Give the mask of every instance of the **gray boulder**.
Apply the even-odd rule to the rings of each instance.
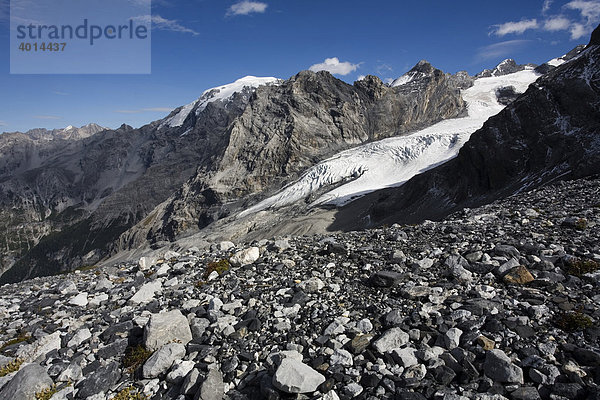
[[[21,400],[29,400],[34,399],[35,394],[46,388],[50,388],[53,383],[52,379],[49,376],[44,368],[37,364],[28,364],[21,368],[12,379],[11,381],[4,386],[0,392],[0,399]]]
[[[373,347],[380,353],[384,353],[392,351],[394,349],[399,348],[403,346],[409,342],[409,335],[400,328],[391,328],[385,332],[382,336],[373,343]]]
[[[305,393],[314,392],[320,384],[325,381],[325,377],[307,365],[299,361],[292,358],[284,358],[273,376],[272,382],[275,387],[280,390],[287,393]]]
[[[180,360],[185,356],[186,352],[185,346],[180,343],[170,343],[163,346],[151,356],[148,359],[143,366],[142,373],[144,378],[150,379],[155,378],[164,373],[171,367],[176,360]]]
[[[220,370],[216,368],[211,368],[208,373],[205,380],[201,384],[199,389],[194,398],[194,400],[221,400],[224,395],[224,387],[223,378],[222,374]]]
[[[187,318],[178,310],[174,310],[168,312],[152,314],[144,329],[144,344],[147,349],[152,350],[157,350],[162,346],[170,342],[177,341],[184,345],[188,343],[192,340],[192,333]]]
[[[483,367],[484,367],[484,374],[496,382],[505,383],[518,383],[523,384],[523,372],[521,368],[513,364],[508,356],[501,350],[497,349],[487,351]]]

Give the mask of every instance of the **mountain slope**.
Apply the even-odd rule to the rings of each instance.
[[[489,119],[480,130],[473,134],[455,159],[413,178],[400,188],[382,190],[357,201],[340,211],[330,229],[352,229],[397,222],[410,223],[427,219],[439,219],[458,209],[482,204],[559,179],[571,179],[600,173],[600,47],[592,45],[576,58],[559,66],[541,78],[513,103],[497,115]]]
[[[120,248],[125,249],[164,240],[172,240],[181,235],[195,232],[222,218],[246,207],[274,192],[326,157],[362,143],[408,132],[441,120],[463,115],[464,104],[456,88],[444,73],[421,61],[420,66],[427,66],[428,72],[413,82],[410,90],[403,87],[392,88],[383,84],[379,78],[370,76],[350,86],[325,72],[304,71],[279,85],[264,86],[255,91],[244,111],[229,127],[225,137],[226,143],[212,165],[201,165],[194,177],[142,222],[121,237]]]
[[[44,159],[6,178],[0,186],[0,211],[13,215],[20,205],[32,200],[36,212],[21,220],[10,219],[7,228],[18,231],[22,245],[11,252],[7,265],[13,267],[0,278],[3,283],[34,276],[51,274],[96,262],[116,250],[173,238],[189,229],[198,229],[246,204],[250,204],[277,190],[307,168],[340,151],[364,142],[399,134],[463,113],[464,105],[456,87],[444,73],[430,66],[430,71],[415,82],[420,91],[403,92],[400,88],[389,88],[374,76],[350,86],[327,73],[302,72],[285,82],[272,78],[245,77],[231,84],[207,90],[196,101],[175,110],[165,118],[137,129],[124,126],[115,131],[107,130],[79,140],[68,140],[62,147],[47,150]],[[123,235],[116,246],[119,236],[136,224],[136,228]],[[31,229],[37,224],[43,226],[32,234]]]

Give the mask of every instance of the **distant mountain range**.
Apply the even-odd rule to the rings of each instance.
[[[303,71],[287,80],[249,77],[204,92],[199,99],[172,112],[166,117],[137,129],[124,125],[114,131],[94,125],[50,131],[42,130],[0,134],[0,204],[3,283],[59,272],[169,246],[201,245],[206,240],[248,240],[279,235],[323,232],[329,229],[355,229],[396,222],[412,222],[428,218],[440,218],[462,207],[483,203],[557,179],[579,177],[599,172],[598,45],[592,42],[585,50],[582,45],[566,55],[539,66],[506,61],[473,77],[463,71],[451,76],[422,61],[388,86],[373,75],[349,85],[325,72]]]

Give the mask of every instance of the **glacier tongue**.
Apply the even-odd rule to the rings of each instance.
[[[336,186],[315,200],[312,205],[321,205],[328,204],[341,206],[365,194],[388,187],[399,186],[414,176],[455,157],[460,149],[475,131],[482,127],[485,121],[505,108],[496,99],[496,89],[507,86],[513,86],[518,93],[522,93],[540,75],[529,69],[502,76],[476,79],[472,87],[463,91],[462,95],[467,105],[468,115],[463,118],[444,120],[427,128],[408,135],[385,139],[344,151],[310,168],[296,181],[286,186],[282,190],[241,213],[242,216],[270,208],[278,208],[293,204],[329,187]]]

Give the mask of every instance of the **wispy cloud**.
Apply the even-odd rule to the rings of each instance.
[[[393,67],[390,65],[386,63],[382,63],[376,67],[376,71],[378,74],[382,74],[388,72],[393,72]]]
[[[491,33],[497,36],[504,36],[508,34],[521,34],[528,30],[538,28],[538,24],[537,19],[524,19],[517,22],[507,22],[502,24],[494,25]]]
[[[151,22],[153,27],[157,29],[168,31],[178,32],[185,33],[189,33],[195,36],[200,34],[192,29],[184,26],[180,24],[177,20],[168,19],[156,14],[152,15],[153,16],[147,15],[139,16],[132,19],[146,23]]]
[[[150,108],[145,108],[130,110],[115,110],[114,112],[118,113],[127,114],[135,114],[147,112],[169,112],[173,110],[175,108],[165,107],[152,107]]]
[[[236,3],[229,7],[226,14],[227,16],[244,15],[248,15],[254,13],[263,13],[267,10],[268,4],[261,2],[251,1],[245,0],[240,2]]]
[[[571,25],[571,21],[563,16],[558,16],[547,19],[544,23],[543,30],[554,32],[552,31],[568,30]]]
[[[586,36],[591,33],[596,26],[600,21],[600,1],[596,0],[585,1],[583,0],[575,0],[565,4],[564,8],[579,12],[581,17],[580,21],[573,23],[570,30],[571,36],[573,40]]]
[[[336,56],[332,58],[326,58],[324,62],[312,65],[309,69],[314,72],[323,71],[327,71],[333,74],[336,74],[344,76],[350,73],[355,71],[361,64],[355,64],[348,62],[340,62]]]
[[[43,120],[61,120],[62,118],[62,117],[51,115],[36,115],[32,118]]]
[[[54,94],[62,96],[66,96],[70,94],[65,92],[59,91],[53,91]]]
[[[572,40],[580,39],[590,34],[600,21],[600,0],[573,0],[568,2],[561,7],[559,12],[554,15],[549,15],[555,0],[545,0],[542,7],[541,12],[542,19],[539,21],[535,18],[524,18],[520,21],[511,21],[491,26],[490,34],[501,37],[511,34],[519,35],[524,33],[529,30],[540,30],[548,32],[569,31]]]
[[[8,125],[5,121],[1,121],[0,119],[0,126],[7,126]]]
[[[476,58],[480,61],[498,58],[503,57],[514,54],[517,49],[522,47],[528,44],[531,40],[510,40],[506,41],[497,43],[483,47],[479,49]]]

